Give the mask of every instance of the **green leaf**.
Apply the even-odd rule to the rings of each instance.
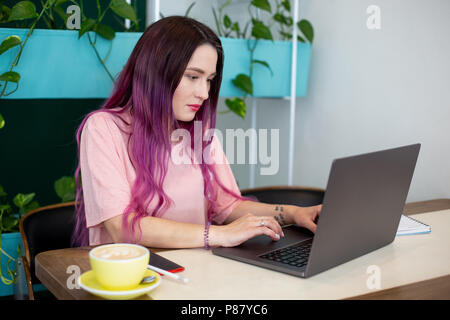
[[[94,28],[94,31],[102,37],[106,39],[111,40],[115,38],[115,31],[110,27],[106,25],[101,24],[97,24]]]
[[[231,20],[228,15],[225,15],[224,18],[224,25],[226,28],[230,28],[231,24],[232,24]]]
[[[0,185],[0,197],[8,196],[7,195],[7,194],[4,190],[3,186]],[[1,113],[0,115],[1,117]]]
[[[12,231],[12,229],[18,225],[19,221],[19,219],[9,216],[5,216],[7,217],[3,217],[2,222],[4,230],[5,229],[8,231]]]
[[[283,15],[279,13],[275,13],[277,14],[273,15],[273,19],[278,22],[282,24],[287,24],[285,23],[285,19],[284,15]]]
[[[20,79],[20,74],[17,74],[19,73],[12,71],[8,71],[10,72],[6,72],[1,75],[0,76],[0,81],[5,81],[17,83]]]
[[[12,208],[11,207],[9,204],[2,204],[4,205],[0,205],[0,212],[3,212],[8,210]]]
[[[12,21],[21,20],[32,18],[34,18],[38,16],[35,5],[32,2],[28,1],[21,1],[12,7],[11,12],[9,16],[8,22]]]
[[[304,19],[301,19],[297,24],[298,27],[309,42],[312,43],[313,41],[314,36],[314,32],[313,28],[311,24],[308,20]]]
[[[5,125],[5,121],[2,115],[0,113],[0,129],[2,129]],[[2,196],[1,192],[0,191],[0,196]]]
[[[293,19],[291,17],[287,17],[279,13],[276,13],[273,17],[274,20],[278,22],[287,26],[292,26],[293,22]]]
[[[226,104],[230,110],[242,118],[245,118],[246,110],[246,106],[244,101],[240,98],[234,98],[233,100],[227,99],[225,101]]]
[[[258,20],[254,19],[253,20],[253,26],[251,34],[256,38],[259,39],[263,39],[272,40],[273,42],[273,38],[270,29],[262,22]]]
[[[136,13],[131,5],[129,4],[124,0],[112,0],[111,5],[111,9],[118,15],[126,19],[128,19],[136,23],[137,25],[137,20]]]
[[[39,203],[36,201],[32,201],[32,202],[25,206],[24,208],[26,213],[27,213],[40,207]]]
[[[253,85],[251,80],[250,77],[244,74],[238,74],[232,81],[233,84],[238,88],[251,95],[253,95]]]
[[[271,68],[270,69],[270,65],[265,61],[259,60],[252,60],[251,63],[255,63],[260,64],[264,66],[269,69],[269,72],[270,70],[272,76],[273,76],[273,72]]]
[[[72,201],[75,200],[76,189],[75,186],[75,181],[74,177],[69,177],[65,176],[55,181],[54,186],[55,191],[60,198],[61,198],[62,202]]]
[[[270,13],[271,13],[271,8],[270,4],[268,0],[252,0],[251,5],[253,5],[253,6],[266,11]]]
[[[95,28],[96,21],[92,19],[86,19],[86,20],[82,22],[80,28],[78,38],[80,38],[87,32],[93,30],[94,26]]]
[[[23,208],[31,202],[35,196],[35,193],[25,194],[27,195],[19,193],[14,197],[13,202],[18,208]]]
[[[21,41],[21,40],[18,36],[14,35],[6,38],[0,45],[0,55],[11,48],[16,47],[14,46],[20,45]]]
[[[0,22],[7,22],[11,12],[11,9],[8,7],[4,5],[0,5]]]
[[[285,10],[290,12],[291,7],[290,6],[290,1],[288,0],[283,0],[281,3],[285,9]]]

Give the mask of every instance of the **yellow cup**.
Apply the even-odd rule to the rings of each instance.
[[[150,253],[148,249],[139,245],[124,243],[117,243],[113,244],[99,246],[93,249],[89,252],[90,264],[98,282],[105,288],[111,290],[130,290],[136,288],[142,280],[149,261]]]

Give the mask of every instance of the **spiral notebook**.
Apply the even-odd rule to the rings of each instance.
[[[431,227],[419,221],[408,216],[402,215],[401,218],[397,232],[396,236],[404,235],[419,234],[430,233],[431,231]]]

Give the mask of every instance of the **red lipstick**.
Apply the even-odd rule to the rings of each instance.
[[[201,105],[199,104],[189,104],[191,105],[187,105],[194,111],[198,111],[200,109]]]

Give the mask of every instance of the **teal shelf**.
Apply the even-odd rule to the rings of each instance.
[[[64,30],[52,30],[36,29],[27,42],[18,65],[14,70],[21,74],[19,89],[5,99],[46,99],[107,98],[112,91],[113,83],[99,62],[86,34],[78,40],[78,31]],[[260,40],[256,48],[254,58],[268,62],[273,72],[273,76],[268,69],[261,65],[255,65],[253,79],[255,89],[254,97],[290,97],[291,42]],[[239,72],[248,74],[250,57],[247,47],[247,40],[239,39],[221,38],[225,56],[224,71],[220,96],[225,97],[241,96],[242,92],[233,86],[231,81]],[[112,75],[116,78],[122,69],[142,33],[117,32],[115,39],[111,42],[97,36],[96,45],[102,59],[109,53],[106,64]],[[297,96],[306,96],[311,48],[310,44],[298,43]],[[0,55],[0,73],[8,71],[12,61],[20,48],[16,47]],[[24,40],[28,29],[20,29],[0,28],[0,41],[11,35],[17,35]],[[13,83],[8,83],[8,93],[17,86]],[[94,33],[91,33],[91,39],[95,39]]]

